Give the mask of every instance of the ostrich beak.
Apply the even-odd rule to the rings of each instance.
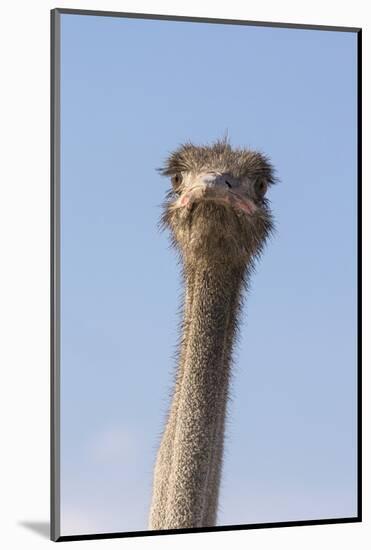
[[[245,213],[251,215],[257,210],[257,206],[248,198],[238,192],[239,182],[229,174],[216,172],[208,172],[200,175],[194,183],[187,189],[182,194],[175,205],[175,207],[186,207],[190,208],[195,200],[208,200],[226,204],[241,210]]]
[[[237,181],[228,174],[211,172],[204,175],[200,178],[201,182],[205,187],[205,189],[226,191],[237,185]]]

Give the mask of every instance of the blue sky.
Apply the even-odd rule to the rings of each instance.
[[[232,386],[218,525],[355,516],[356,508],[356,35],[352,33],[62,15],[61,93],[61,534],[146,530],[154,462],[172,385],[180,292],[179,269],[166,235],[157,230],[161,204],[169,183],[156,172],[170,151],[184,141],[211,142],[228,131],[232,145],[252,147],[269,154],[281,182],[269,192],[278,230],[258,266],[244,310]]]

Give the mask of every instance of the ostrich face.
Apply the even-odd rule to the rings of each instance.
[[[274,182],[273,169],[266,156],[260,153],[244,149],[233,149],[225,139],[210,146],[197,147],[191,144],[183,145],[170,155],[161,173],[171,177],[172,187],[167,196],[162,219],[163,225],[170,228],[173,241],[183,255],[192,260],[198,260],[239,263],[246,263],[251,257],[260,252],[273,227],[273,222],[268,201],[265,196],[269,186]]]

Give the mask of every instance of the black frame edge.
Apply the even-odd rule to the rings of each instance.
[[[233,531],[258,529],[275,528],[295,527],[302,526],[312,526],[338,524],[357,523],[361,521],[357,516],[353,518],[346,518],[315,520],[309,520],[269,523],[243,525],[232,525],[202,528],[184,529],[172,529],[160,531],[142,531],[107,533],[80,535],[68,535],[59,537],[58,542],[66,542],[82,540],[91,540],[115,538],[129,538],[147,536],[154,536],[184,534],[201,533]]]
[[[50,331],[51,335],[50,348],[50,375],[51,379],[50,396],[50,527],[50,540],[57,541],[60,537],[60,367],[59,361],[60,353],[59,328],[60,300],[60,275],[59,271],[60,265],[59,257],[60,225],[59,199],[60,191],[60,183],[59,179],[60,173],[60,16],[58,10],[51,10],[50,55],[51,70],[50,75],[50,206],[50,263],[51,267],[50,278]]]
[[[357,349],[357,498],[357,509],[359,520],[362,521],[362,29],[359,29],[357,36],[357,325],[358,340]]]
[[[217,18],[213,18],[197,16],[184,16],[165,14],[157,14],[126,12],[122,12],[99,10],[72,9],[68,8],[55,8],[55,11],[61,14],[95,16],[145,19],[158,20],[191,22],[200,23],[223,24],[270,27],[315,30],[349,32],[357,32],[361,29],[358,27],[333,26],[325,25],[307,24],[261,21]]]

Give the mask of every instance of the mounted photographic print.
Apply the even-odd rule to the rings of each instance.
[[[359,300],[361,29],[215,19],[57,9],[52,10],[52,183],[52,343],[51,507],[52,541],[361,521]]]

